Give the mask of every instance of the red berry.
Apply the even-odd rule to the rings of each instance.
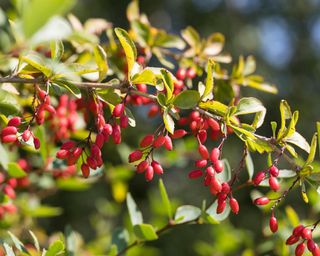
[[[145,178],[147,182],[148,180],[148,182],[152,180],[154,175],[154,170],[152,166],[148,166],[145,173]]]
[[[120,127],[122,128],[126,128],[127,127],[129,123],[129,119],[126,115],[122,115],[120,118]]]
[[[89,164],[84,163],[81,165],[81,169],[83,177],[85,178],[89,177],[90,173],[90,169],[88,165]]]
[[[186,69],[180,68],[179,68],[176,73],[176,77],[180,80],[184,80],[186,76]]]
[[[6,185],[3,189],[3,193],[7,195],[9,198],[14,199],[16,196],[16,194],[14,190],[10,185]]]
[[[148,161],[145,160],[141,162],[137,165],[137,172],[140,173],[144,172],[147,168],[149,165]]]
[[[165,137],[162,135],[160,135],[154,140],[153,145],[154,148],[158,148],[162,146],[165,142]]]
[[[55,108],[53,106],[45,104],[44,107],[45,110],[52,114],[55,114],[56,112]]]
[[[11,186],[13,188],[15,188],[17,185],[17,179],[15,178],[10,178],[7,182],[7,184]]]
[[[314,250],[316,246],[315,242],[311,239],[310,238],[307,242],[307,247],[310,252],[314,251]]]
[[[189,68],[186,73],[186,76],[191,79],[193,79],[196,75],[196,70],[193,68]]]
[[[273,233],[277,232],[278,228],[278,223],[276,217],[272,216],[271,216],[269,221],[269,225],[270,229]]]
[[[114,105],[116,106],[114,107],[112,115],[115,117],[119,117],[122,116],[122,115],[124,111],[125,107],[123,103],[119,103],[121,104]]]
[[[115,144],[120,144],[121,142],[121,130],[119,125],[115,124],[114,126],[113,124],[112,133],[112,137]]]
[[[234,214],[238,214],[239,210],[239,206],[238,202],[235,198],[231,197],[233,198],[230,198],[229,202],[230,206],[231,209]]]
[[[226,201],[224,200],[225,201],[218,202],[217,208],[216,211],[217,214],[221,214],[225,209],[226,205]]]
[[[40,147],[40,140],[36,137],[35,136],[33,140],[35,141],[33,141],[35,149],[39,149]]]
[[[210,160],[213,162],[215,162],[219,159],[220,155],[220,149],[218,148],[213,148],[211,151],[210,156]]]
[[[67,141],[63,143],[61,147],[61,149],[68,150],[70,150],[76,146],[74,145],[76,145],[74,141]]]
[[[270,199],[266,197],[262,197],[258,198],[254,200],[254,204],[259,205],[265,205],[269,203],[270,201]]]
[[[96,137],[95,143],[97,146],[97,147],[101,149],[103,147],[105,139],[105,137],[102,133],[98,133]]]
[[[221,192],[226,194],[230,194],[229,193],[231,189],[228,183],[227,182],[223,182],[222,184],[222,188]]]
[[[131,154],[130,152],[129,159],[129,163],[131,163],[137,161],[141,159],[143,155],[142,151],[138,150],[133,151]]]
[[[105,124],[103,128],[102,134],[103,133],[105,135],[111,135],[113,133],[113,129],[111,125],[109,124]]]
[[[222,172],[224,168],[224,166],[223,161],[218,160],[213,163],[215,171],[218,173]]]
[[[174,82],[174,87],[177,89],[182,89],[184,87],[184,83],[183,80],[176,80],[178,81]]]
[[[295,244],[295,243],[299,241],[299,236],[292,235],[286,240],[286,244],[289,245]]]
[[[152,161],[151,165],[152,165],[153,168],[155,173],[159,175],[162,175],[164,171],[163,170],[162,166],[156,161]]]
[[[141,140],[140,145],[141,148],[144,148],[149,146],[153,143],[154,139],[154,135],[150,134],[147,135]]]
[[[212,130],[216,132],[219,131],[220,131],[220,126],[219,122],[218,122],[212,118],[208,118],[207,121],[208,124]]]
[[[205,143],[205,142],[207,139],[207,134],[206,130],[200,130],[198,134],[198,138],[201,143]]]
[[[300,242],[302,243],[298,244],[295,250],[295,256],[302,256],[305,250],[305,246],[304,242]]]
[[[276,166],[272,165],[269,169],[270,176],[271,175],[274,177],[278,177],[279,173],[279,170]]]
[[[203,159],[199,159],[201,160],[197,160],[195,163],[195,166],[199,168],[203,168],[203,167],[207,166],[207,160]]]
[[[215,173],[215,171],[213,167],[211,166],[210,166],[206,168],[206,172],[209,176],[213,177]]]
[[[167,134],[165,137],[164,147],[168,150],[171,151],[173,148],[172,140]]]
[[[13,126],[18,127],[21,123],[21,118],[16,116],[16,117],[11,118],[8,123],[8,126]]]
[[[275,191],[278,191],[280,187],[278,180],[274,176],[270,176],[269,179],[269,184],[271,189]]]
[[[311,229],[307,228],[304,228],[301,233],[302,238],[307,240],[312,239],[312,233]]]
[[[318,245],[316,244],[315,243],[315,247],[312,251],[312,255],[315,256],[320,256],[320,250]]]
[[[96,170],[97,166],[97,161],[91,156],[90,155],[87,159],[87,163],[91,169]]]
[[[217,193],[221,192],[222,188],[222,186],[219,180],[214,177],[211,179],[211,190],[216,191]]]
[[[305,227],[301,224],[299,225],[298,226],[294,228],[292,234],[293,232],[293,235],[297,236],[301,236],[302,232],[303,231]]]
[[[203,174],[202,170],[194,170],[190,172],[189,173],[188,175],[190,179],[193,179],[201,177]]]
[[[61,149],[56,153],[56,157],[59,159],[65,159],[69,157],[70,155],[70,151],[62,149]]]
[[[1,135],[3,137],[9,135],[15,135],[17,132],[18,131],[16,127],[14,126],[8,126],[6,127],[2,130]]]
[[[175,130],[173,135],[170,136],[174,139],[178,139],[184,137],[187,133],[186,131],[182,129],[177,129],[179,130]]]
[[[148,117],[153,117],[157,115],[160,111],[160,107],[157,105],[152,105],[150,108],[148,113]]]
[[[261,172],[258,172],[253,180],[254,185],[257,186],[264,180],[265,176],[265,175],[264,171],[259,171]]]
[[[46,91],[39,89],[38,94],[39,98],[43,101],[46,97],[47,95]]]
[[[206,146],[205,146],[201,144],[200,144],[198,148],[198,151],[202,158],[203,159],[207,159],[209,158],[209,154],[207,149]]]
[[[16,141],[17,139],[16,135],[5,135],[7,136],[3,136],[1,139],[2,143],[11,143]]]

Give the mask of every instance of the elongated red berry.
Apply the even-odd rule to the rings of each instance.
[[[6,185],[3,189],[3,193],[7,195],[9,198],[14,199],[16,196],[16,194],[14,190],[10,185]]]
[[[91,156],[90,155],[87,159],[87,163],[91,169],[95,170],[97,167],[97,161]]]
[[[231,197],[233,198],[230,198],[229,202],[230,206],[231,209],[234,214],[238,214],[239,210],[239,206],[238,202],[235,198]]]
[[[204,159],[199,159],[201,160],[197,160],[195,163],[195,166],[199,168],[203,168],[203,167],[207,166],[208,161]]]
[[[297,236],[301,236],[302,232],[303,231],[305,227],[301,224],[299,225],[294,228],[292,234],[293,232],[293,235]]]
[[[23,141],[27,142],[30,138],[31,136],[31,131],[29,129],[25,130],[22,134],[22,137]]]
[[[137,161],[141,159],[143,155],[142,151],[138,150],[133,151],[131,154],[130,152],[129,159],[129,163],[131,163]]]
[[[111,135],[113,133],[113,129],[111,125],[109,124],[105,124],[103,127],[103,131],[102,129],[103,134],[107,135]]]
[[[122,128],[126,128],[127,127],[129,123],[129,119],[126,115],[122,115],[120,118],[120,127]]]
[[[221,201],[219,204],[219,201],[217,207],[216,212],[218,214],[220,214],[225,210],[226,206],[226,201],[224,200],[225,201]]]
[[[214,168],[212,166],[208,166],[206,169],[206,174],[207,174],[212,177],[214,176],[215,172]]]
[[[56,157],[59,159],[65,159],[69,157],[70,153],[70,151],[62,149],[61,149],[56,153]]]
[[[7,126],[13,126],[18,127],[21,123],[21,118],[16,116],[16,117],[11,118],[9,121]]]
[[[189,171],[188,177],[191,179],[195,179],[201,177],[203,175],[203,171],[201,170],[194,170],[190,172]]]
[[[254,200],[254,204],[259,205],[265,205],[269,203],[270,201],[270,199],[266,197],[262,197],[258,198]]]
[[[304,242],[300,242],[302,243],[298,244],[295,250],[295,256],[302,256],[305,250],[305,246]]]
[[[215,162],[219,159],[220,155],[220,149],[218,148],[213,148],[210,153],[210,160],[213,162]]]
[[[216,132],[220,131],[220,125],[217,121],[212,118],[208,118],[207,121],[208,124],[212,130]]]
[[[269,185],[272,190],[277,191],[279,190],[280,186],[279,182],[278,182],[277,178],[273,177],[275,176],[270,176],[269,179]]]
[[[101,149],[103,146],[105,141],[105,137],[102,133],[98,133],[96,137],[95,143],[97,146],[97,147]]]
[[[217,192],[217,193],[221,192],[222,188],[222,186],[220,182],[217,178],[213,177],[211,180],[211,190],[213,190]]]
[[[114,105],[116,106],[114,107],[112,115],[115,117],[119,117],[123,114],[125,107],[123,103],[119,103],[121,104]]]
[[[272,165],[269,169],[270,176],[271,175],[274,177],[278,177],[279,173],[279,170],[276,166]]]
[[[203,159],[207,159],[209,158],[209,154],[207,149],[206,146],[205,146],[201,144],[200,144],[198,148],[198,151],[200,155],[202,158]]]
[[[186,131],[182,129],[177,129],[179,130],[175,130],[173,135],[170,136],[174,139],[178,139],[184,137],[187,133]]]
[[[221,192],[226,194],[230,194],[228,193],[232,190],[231,189],[228,183],[227,182],[223,182],[222,185],[222,187]]]
[[[205,141],[207,140],[207,131],[205,130],[200,130],[198,133],[198,138],[202,144],[206,142]]]
[[[301,233],[301,236],[302,238],[307,240],[312,239],[312,233],[311,229],[307,228],[304,228]]]
[[[90,169],[88,165],[89,164],[83,163],[81,166],[81,171],[84,178],[85,178],[89,177],[90,173]]]
[[[141,161],[137,166],[137,172],[140,173],[144,172],[147,168],[149,165],[148,161],[144,160],[145,161]]]
[[[4,136],[2,137],[9,135],[15,135],[17,132],[17,128],[14,126],[8,126],[4,128],[3,128],[1,132],[1,136]]]
[[[16,141],[17,140],[17,136],[15,135],[5,135],[7,136],[2,136],[1,139],[2,143],[12,143]]]
[[[148,180],[148,182],[152,180],[154,175],[154,171],[153,167],[149,165],[146,170],[145,173],[145,178],[147,182]]]
[[[152,165],[153,168],[155,173],[159,175],[162,175],[164,171],[163,170],[162,166],[156,161],[152,161],[151,165]]]
[[[76,143],[73,141],[68,141],[64,142],[61,146],[61,149],[70,150],[75,147]]]
[[[80,147],[77,147],[73,150],[72,155],[75,159],[78,159],[81,155],[83,151],[84,150]]]
[[[34,145],[35,149],[39,149],[40,147],[40,140],[36,137],[34,137],[33,140]]]
[[[286,240],[286,244],[289,245],[295,244],[295,243],[299,241],[299,236],[292,235]]]
[[[150,146],[153,143],[154,139],[154,135],[150,134],[148,134],[141,140],[140,145],[140,147],[143,148]]]
[[[312,255],[315,256],[320,256],[320,250],[318,245],[316,244],[315,243],[315,247],[312,251]]]
[[[115,144],[120,144],[121,142],[121,130],[119,125],[117,124],[115,124],[112,128],[112,137]]]
[[[253,184],[256,186],[258,186],[265,178],[265,172],[263,171],[261,171],[257,173],[253,180]]]
[[[222,172],[224,169],[224,165],[222,161],[221,160],[217,160],[213,163],[215,171],[218,173]]]
[[[167,135],[166,134],[165,139],[164,146],[166,149],[167,150],[171,151],[173,148],[172,139]]]
[[[311,252],[315,249],[316,245],[314,241],[311,239],[310,238],[307,242],[307,247],[310,252]]]
[[[184,80],[186,77],[186,73],[187,73],[186,69],[180,68],[179,68],[176,73],[176,77],[180,80]]]
[[[276,217],[272,216],[271,216],[269,220],[269,225],[270,229],[273,233],[277,232],[278,228],[278,223]]]
[[[160,135],[154,140],[153,145],[154,148],[158,148],[162,146],[165,142],[165,137],[162,135]]]

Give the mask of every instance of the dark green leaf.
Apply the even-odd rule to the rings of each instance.
[[[178,94],[174,99],[173,104],[177,107],[181,109],[190,109],[196,106],[200,99],[200,95],[198,91],[194,90],[185,90]]]
[[[130,239],[129,234],[127,230],[123,228],[116,228],[112,233],[112,244],[115,245],[116,245],[117,249],[118,252],[125,248],[128,244],[129,240]]]

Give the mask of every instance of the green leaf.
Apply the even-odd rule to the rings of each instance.
[[[271,125],[273,137],[275,138],[276,136],[277,123],[275,121],[271,121]]]
[[[170,133],[172,134],[174,133],[175,125],[174,121],[170,115],[169,115],[167,111],[164,111],[163,115],[163,119],[165,126],[166,130]]]
[[[120,103],[121,101],[121,97],[111,88],[106,88],[108,89],[99,90],[95,91],[98,93],[100,99],[105,102],[114,106]]]
[[[159,182],[159,188],[163,204],[163,205],[167,212],[168,216],[168,217],[171,221],[172,217],[172,209],[170,201],[165,187],[162,179],[160,179]]]
[[[190,109],[196,106],[200,99],[200,95],[198,91],[194,90],[185,90],[178,94],[174,99],[173,104],[177,107],[181,109]]]
[[[181,34],[184,40],[193,48],[197,48],[199,46],[200,42],[200,38],[199,34],[193,27],[189,26],[187,28],[181,31]]]
[[[314,158],[316,153],[317,143],[318,143],[317,138],[317,133],[315,133],[312,139],[310,148],[310,152],[304,166],[306,166],[310,164],[314,161]]]
[[[141,211],[138,208],[135,202],[130,193],[128,193],[126,199],[128,209],[132,225],[134,226],[143,223],[143,219]]]
[[[51,244],[48,249],[46,253],[45,252],[45,256],[54,256],[61,255],[65,252],[65,248],[64,244],[61,240],[57,240]]]
[[[8,153],[7,152],[1,143],[0,144],[0,165],[6,170],[7,170],[9,159]]]
[[[115,28],[115,32],[125,52],[127,62],[128,66],[128,79],[130,79],[130,77],[131,71],[134,65],[137,55],[137,51],[135,45],[131,39],[126,31],[120,28]]]
[[[21,57],[21,61],[23,61],[27,63],[37,70],[42,73],[47,77],[49,77],[53,75],[53,71],[49,68],[45,65],[47,65],[46,61],[43,57],[38,54],[29,54],[29,55]]]
[[[299,117],[299,112],[297,111],[295,111],[292,116],[291,120],[288,127],[285,131],[283,135],[283,138],[288,137],[289,137],[294,134],[295,130],[296,131],[295,127]]]
[[[55,41],[51,41],[50,45],[51,47],[51,58],[56,61],[60,61],[64,53],[64,46],[62,41],[61,40],[57,40]]]
[[[184,205],[177,208],[174,219],[176,223],[180,223],[178,224],[194,221],[201,215],[201,209],[197,207],[190,205]]]
[[[47,1],[39,0],[34,0],[25,6],[22,15],[22,25],[25,36],[29,38],[37,31],[46,24],[48,20],[52,17],[56,15],[61,15],[67,12],[74,5],[75,1],[73,0],[45,0]]]
[[[231,168],[229,163],[227,159],[223,159],[221,160],[224,166],[224,168],[223,172],[221,172],[216,174],[216,178],[220,180],[218,181],[224,182],[228,182],[231,178]]]
[[[282,169],[280,170],[279,171],[279,176],[277,177],[282,178],[291,178],[296,176],[297,174],[296,172],[292,170]]]
[[[75,97],[80,98],[81,98],[81,92],[79,88],[77,86],[70,82],[66,80],[58,79],[60,80],[55,80],[52,82],[64,88],[73,94]]]
[[[96,45],[94,48],[94,55],[95,61],[98,67],[99,73],[99,81],[101,81],[106,77],[108,69],[107,59],[107,55],[105,51],[100,45]]]
[[[293,226],[298,226],[300,223],[298,215],[295,211],[291,206],[286,206],[285,211],[286,211],[287,219],[291,222],[289,223]]]
[[[184,41],[179,37],[178,36],[166,33],[166,31],[162,30],[161,30],[155,35],[153,46],[156,46],[166,48],[175,48],[181,50],[183,50],[184,49],[186,45]]]
[[[34,133],[35,133],[35,136],[40,140],[40,144],[41,146],[39,150],[42,158],[44,164],[47,160],[48,156],[48,149],[49,143],[46,142],[46,132],[44,126],[37,126]]]
[[[140,13],[139,8],[139,4],[138,0],[133,0],[128,4],[126,12],[128,20],[131,22],[135,20],[139,19]]]
[[[155,231],[152,225],[148,224],[136,224],[138,225],[134,225],[133,229],[134,233],[138,239],[145,241],[149,241],[158,239],[158,236]]]
[[[56,184],[57,186],[60,190],[71,191],[82,191],[86,190],[90,188],[90,184],[83,179],[75,178],[71,178],[67,179],[59,179]]]
[[[20,106],[15,96],[4,90],[0,89],[0,114],[2,114],[6,116],[16,114],[20,112]]]
[[[161,69],[161,75],[164,85],[166,89],[167,98],[167,102],[170,101],[173,95],[174,85],[173,76],[170,72],[165,69]]]
[[[289,105],[286,100],[282,100],[280,103],[280,107],[281,121],[281,125],[278,134],[277,138],[278,140],[282,137],[285,130],[286,120],[291,118],[292,116],[291,110]]]
[[[201,102],[199,103],[199,107],[206,110],[210,110],[209,111],[219,115],[222,116],[226,115],[228,108],[227,106],[220,102],[216,101],[209,101],[205,102]]]
[[[8,165],[8,170],[7,170],[10,177],[17,178],[25,177],[27,175],[23,169],[15,162],[9,162]]]
[[[128,245],[130,237],[129,238],[129,234],[127,230],[123,228],[116,228],[112,233],[112,245],[116,245],[117,249],[117,252],[121,251],[123,249]]]
[[[132,84],[145,84],[154,85],[154,86],[158,84],[159,83],[158,79],[159,80],[156,75],[151,68],[145,68],[139,73],[135,74],[132,78]]]
[[[287,142],[295,145],[302,149],[308,153],[310,152],[310,146],[309,144],[303,136],[297,132],[295,132],[289,137],[285,138],[286,143]]]
[[[27,253],[28,252],[23,243],[13,234],[9,231],[8,232],[9,236],[10,234],[11,239],[13,242],[16,248],[21,252]]]
[[[249,176],[249,180],[251,180],[253,176],[254,172],[254,165],[252,159],[252,158],[249,152],[247,152],[247,155],[245,159],[246,168]]]
[[[265,116],[266,112],[266,108],[263,105],[261,101],[255,98],[251,97],[245,97],[241,99],[237,105],[237,109],[235,113],[235,115],[243,115],[248,114],[257,113],[255,119],[253,123],[254,128],[259,128],[263,123]]]
[[[128,118],[128,122],[131,127],[136,127],[136,121],[134,116],[129,108],[125,108],[125,112]]]
[[[215,65],[214,61],[211,59],[209,59],[207,65],[207,76],[205,85],[205,89],[202,95],[201,94],[201,99],[204,99],[208,96],[213,92],[214,82],[213,74]]]
[[[29,208],[25,209],[25,215],[36,218],[42,218],[53,217],[61,215],[63,210],[61,209],[63,208],[49,206],[43,205],[41,205],[34,208]]]

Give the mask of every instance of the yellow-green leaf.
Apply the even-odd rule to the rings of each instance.
[[[105,51],[100,45],[96,45],[94,48],[94,56],[96,63],[98,67],[99,73],[99,81],[102,81],[105,77],[107,74],[108,68],[107,59],[107,55]]]
[[[165,111],[163,115],[163,119],[165,126],[166,130],[170,133],[172,134],[174,133],[175,125],[175,124],[171,116]]]

